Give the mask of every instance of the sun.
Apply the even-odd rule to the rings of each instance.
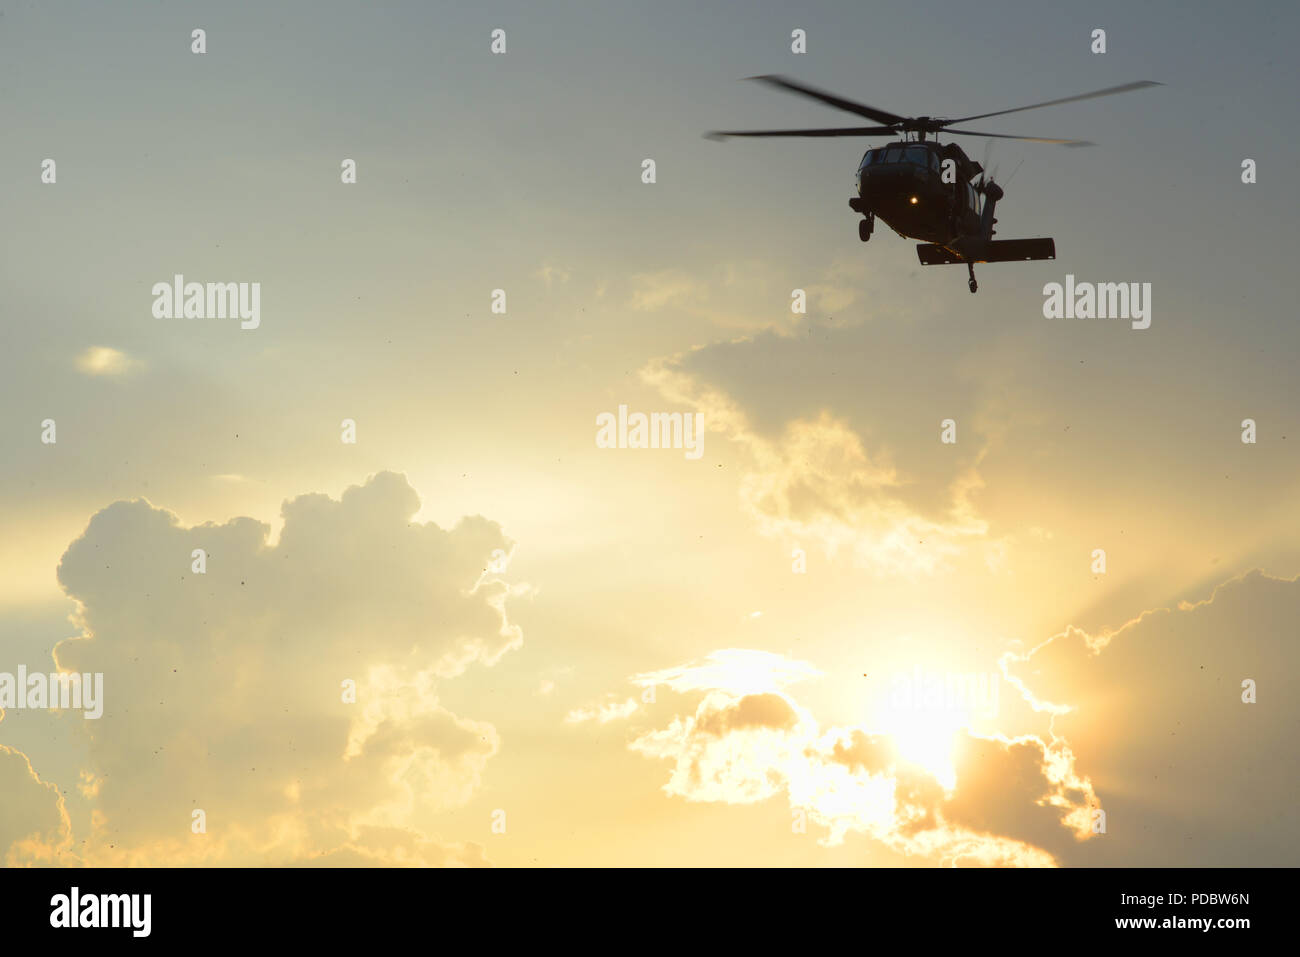
[[[946,790],[950,791],[956,786],[956,769],[954,761],[955,736],[970,725],[969,715],[962,711],[891,708],[880,712],[877,717],[876,728],[893,740],[900,758],[918,766],[933,775]]]

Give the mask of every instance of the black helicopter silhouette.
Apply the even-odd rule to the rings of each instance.
[[[857,172],[858,196],[849,200],[850,207],[864,217],[859,223],[859,238],[868,242],[877,216],[904,238],[924,240],[916,249],[922,265],[967,264],[970,292],[977,292],[974,263],[1055,259],[1055,244],[1052,238],[994,240],[995,208],[1005,191],[955,143],[938,143],[938,134],[977,136],[1073,146],[1093,145],[1087,141],[1011,135],[952,128],[954,124],[1162,85],[1153,81],[1140,81],[1031,105],[958,118],[904,117],[832,94],[775,74],[750,78],[873,120],[877,126],[775,130],[715,131],[704,135],[715,140],[730,137],[797,137],[900,136],[904,138],[864,153]]]

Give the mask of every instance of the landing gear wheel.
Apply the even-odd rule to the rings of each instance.
[[[975,279],[970,279],[968,282],[968,286],[971,293],[976,293],[978,289],[978,285]]]
[[[968,264],[968,269],[969,279],[968,284],[970,292],[973,294],[977,292],[978,286],[975,276],[972,262]]]
[[[859,221],[858,228],[859,237],[862,242],[866,242],[870,239],[873,229],[873,218],[865,218]]]

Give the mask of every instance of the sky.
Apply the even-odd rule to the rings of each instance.
[[[1292,625],[1300,611],[1300,435],[1291,241],[1300,208],[1291,173],[1299,115],[1291,3],[991,4],[669,3],[9,3],[0,8],[4,305],[0,380],[0,673],[103,674],[103,713],[7,706],[0,696],[0,861],[7,865],[904,866],[1295,865],[1300,851],[1292,808],[1300,702]],[[864,139],[705,140],[706,130],[858,124],[856,117],[741,79],[774,72],[904,115],[969,116],[1144,79],[1161,87],[978,122],[989,132],[1094,140],[1087,149],[993,140],[1000,238],[1054,236],[1056,261],[981,265],[974,297],[961,267],[920,267],[911,242],[883,227],[863,246],[848,207]],[[1150,283],[1152,322],[1044,318],[1045,285],[1077,281]],[[154,285],[185,281],[260,284],[260,321],[155,316]],[[601,447],[597,422],[620,410],[699,417],[702,451]],[[988,140],[955,138],[978,161]]]

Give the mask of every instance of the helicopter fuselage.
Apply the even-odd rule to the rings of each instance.
[[[977,236],[980,231],[980,197],[972,185],[972,178],[982,170],[956,145],[922,141],[900,141],[865,152],[857,172],[858,198],[851,204],[856,211],[878,217],[903,237],[946,245],[963,236]]]

